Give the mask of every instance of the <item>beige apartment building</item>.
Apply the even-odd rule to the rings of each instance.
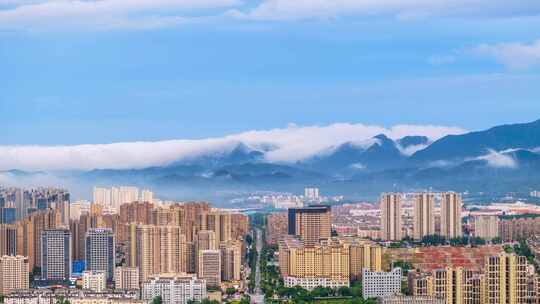
[[[380,203],[382,215],[381,217],[382,235],[382,240],[394,241],[398,241],[402,239],[402,213],[401,209],[402,201],[402,193],[385,193],[382,194]]]
[[[24,289],[29,289],[29,262],[27,257],[21,256],[9,256],[5,255],[0,258],[0,294],[5,295],[15,290]]]
[[[435,234],[435,222],[434,218],[435,204],[435,195],[432,193],[419,193],[415,195],[413,206],[414,213],[413,218],[413,237],[417,240],[421,240],[424,236],[431,235]]]
[[[441,216],[441,235],[449,239],[463,236],[462,231],[461,213],[462,205],[462,198],[460,194],[452,192],[447,192],[445,193],[441,193],[441,200],[440,204]]]

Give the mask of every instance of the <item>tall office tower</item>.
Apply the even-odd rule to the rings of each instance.
[[[27,210],[26,201],[24,198],[24,191],[21,189],[17,189],[15,193],[15,200],[16,216],[17,220],[19,220],[24,219],[27,215]]]
[[[491,240],[499,236],[499,221],[498,216],[494,215],[481,215],[474,217],[474,222],[475,236],[488,240]]]
[[[221,266],[222,280],[227,281],[237,281],[241,280],[241,269],[242,249],[242,245],[241,241],[231,241],[225,242],[220,244],[221,258]]]
[[[350,246],[349,251],[350,253],[349,264],[351,280],[356,281],[360,280],[363,269],[366,269],[377,272],[382,271],[382,247],[377,244],[355,238],[356,239],[343,239],[339,241]]]
[[[23,256],[9,256],[5,255],[0,257],[0,295],[6,295],[15,290],[29,289],[29,271],[28,258]]]
[[[449,239],[463,236],[462,235],[461,210],[462,208],[462,199],[460,194],[452,192],[445,193],[441,193],[441,208],[441,235]]]
[[[198,257],[198,269],[197,274],[199,279],[203,279],[206,280],[207,286],[219,287],[221,283],[221,259],[219,250],[200,250]]]
[[[289,235],[295,235],[300,237],[304,241],[306,245],[311,246],[331,237],[331,207],[323,205],[316,205],[302,208],[292,208],[288,210],[288,229]]]
[[[313,246],[305,246],[304,242],[293,237],[286,237],[279,243],[279,264],[281,273],[286,287],[293,287],[298,285],[306,289],[311,290],[319,286],[326,287],[337,288],[350,285],[350,267],[349,259],[350,257],[349,244],[343,243],[333,239],[323,241]]]
[[[41,274],[43,279],[48,280],[68,280],[71,275],[72,260],[71,247],[71,232],[67,229],[46,229],[41,234]]]
[[[147,189],[143,189],[141,193],[141,201],[146,202],[153,203],[154,196],[153,192]]]
[[[86,271],[82,273],[83,289],[91,290],[95,292],[102,292],[106,290],[107,284],[107,274],[104,272],[100,272]]]
[[[173,273],[186,272],[188,265],[185,265],[189,259],[188,245],[185,236],[182,232],[181,227],[169,226],[140,225],[136,227],[135,240],[129,240],[135,242],[135,257],[129,259],[135,261],[134,266],[139,268],[141,281],[145,281],[149,276],[161,273]]]
[[[434,219],[435,203],[435,195],[431,193],[419,193],[415,195],[414,206],[413,231],[414,239],[421,240],[424,236],[429,235],[435,234],[435,223]]]
[[[401,210],[402,198],[402,194],[398,193],[384,193],[381,198],[381,206],[382,216],[381,221],[382,229],[382,239],[387,240],[394,241],[398,241],[402,239],[402,214]]]
[[[136,290],[140,289],[139,280],[139,269],[136,267],[125,267],[116,267],[115,272],[114,280],[115,284],[115,289],[120,290]]]
[[[17,255],[17,227],[14,225],[0,224],[0,256],[7,255]]]
[[[86,270],[96,273],[97,272],[102,272],[106,274],[106,280],[112,280],[114,276],[115,258],[116,255],[114,235],[112,229],[102,228],[92,228],[87,232],[85,246],[86,266]]]
[[[145,304],[158,296],[161,296],[163,304],[186,304],[191,301],[201,302],[203,300],[207,298],[207,293],[206,284],[204,280],[197,279],[194,275],[176,276],[158,276],[150,278],[142,284],[142,289],[141,296]]]
[[[319,199],[319,188],[305,188],[304,191],[304,197],[309,200],[314,201]]]
[[[523,256],[518,256],[514,254],[501,254],[497,256],[486,257],[485,266],[485,297],[481,303],[527,303],[527,279],[527,258]]]

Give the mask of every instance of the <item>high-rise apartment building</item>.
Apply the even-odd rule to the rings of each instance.
[[[143,189],[141,193],[141,201],[146,202],[153,203],[154,197],[154,196],[153,192],[147,189]]]
[[[447,192],[445,193],[441,193],[440,209],[441,211],[441,235],[449,239],[463,236],[462,235],[462,224],[461,219],[462,199],[460,194],[452,192]]]
[[[15,290],[28,289],[29,287],[29,271],[28,258],[21,256],[11,256],[5,255],[0,257],[0,295],[5,295]]]
[[[17,225],[0,224],[0,256],[7,255],[17,255]]]
[[[319,200],[320,194],[319,188],[305,188],[304,191],[304,197],[307,199],[312,201]]]
[[[201,230],[197,233],[196,248],[197,252],[203,250],[215,250],[218,248],[217,245],[218,243],[216,239],[216,234],[214,231],[208,230]]]
[[[95,273],[102,272],[106,274],[106,279],[110,281],[114,278],[115,259],[116,253],[114,235],[112,229],[104,228],[91,228],[86,235],[85,249],[86,263],[86,269]]]
[[[419,193],[415,195],[413,206],[414,211],[413,222],[413,235],[415,240],[421,240],[424,236],[429,235],[435,234],[435,223],[434,219],[435,203],[435,195],[431,193]]]
[[[115,284],[115,289],[122,290],[136,290],[140,289],[139,278],[139,269],[135,267],[126,267],[122,266],[120,267],[116,267],[115,272],[114,280]]]
[[[177,226],[168,226],[138,225],[133,236],[135,239],[129,242],[134,242],[135,248],[135,257],[130,257],[130,260],[135,261],[133,266],[139,268],[141,281],[145,281],[150,276],[162,273],[172,273],[187,272],[188,263],[191,259],[188,257],[192,254],[188,250],[189,248],[185,236],[182,232],[182,228]]]
[[[324,205],[314,205],[309,207],[297,208],[292,208],[288,210],[288,234],[299,236],[304,241],[306,245],[311,246],[331,237],[331,207]]]
[[[222,281],[240,281],[241,279],[242,248],[242,244],[241,241],[230,241],[221,243],[220,247],[221,255],[221,265]]]
[[[381,219],[382,233],[382,239],[392,241],[398,241],[402,239],[402,213],[401,209],[402,201],[402,194],[398,193],[384,193],[381,198],[381,203],[380,201],[382,215]]]
[[[266,239],[267,243],[272,244],[277,244],[279,239],[287,235],[288,232],[287,227],[288,229],[287,213],[272,213],[267,216],[267,220]]]
[[[145,302],[149,302],[156,297],[161,296],[163,304],[186,304],[190,301],[195,301],[200,302],[207,297],[206,281],[198,279],[193,275],[187,275],[169,276],[161,275],[163,276],[150,277],[147,281],[143,282],[141,296]]]
[[[198,269],[197,274],[198,278],[206,280],[207,286],[220,286],[221,282],[221,254],[219,250],[201,250],[198,254]]]
[[[41,234],[41,271],[42,279],[49,280],[68,280],[71,275],[72,266],[71,243],[71,232],[67,229],[49,229],[43,231]]]
[[[499,236],[499,221],[498,216],[494,215],[482,215],[474,217],[474,236],[482,238],[486,240],[491,240]]]
[[[106,290],[107,284],[107,275],[105,272],[101,272],[85,271],[82,275],[82,280],[83,284],[82,285],[83,289],[91,290],[97,292],[102,292]]]

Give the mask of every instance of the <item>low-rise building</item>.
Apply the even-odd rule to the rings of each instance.
[[[435,297],[425,296],[410,296],[396,295],[394,296],[379,298],[377,302],[379,304],[446,304],[445,299]]]
[[[5,304],[47,304],[56,303],[58,299],[62,298],[69,301],[72,304],[144,304],[144,302],[139,300],[139,295],[137,291],[113,292],[95,292],[87,290],[67,289],[58,289],[54,290],[44,289],[32,289],[28,290],[19,290],[11,293],[5,296],[4,301]]]
[[[91,290],[97,292],[102,292],[106,290],[107,284],[107,273],[105,272],[98,272],[86,271],[82,273],[83,289]]]
[[[207,297],[206,280],[197,279],[195,275],[187,274],[180,275],[174,274],[163,274],[159,276],[151,277],[142,284],[142,291],[141,296],[144,301],[149,301],[158,296],[161,296],[163,304],[186,304],[189,300],[201,301]]]
[[[363,297],[366,299],[371,298],[375,298],[386,297],[400,294],[401,290],[402,274],[401,268],[394,268],[391,272],[378,271],[371,271],[367,269],[364,269],[362,277],[363,279]]]

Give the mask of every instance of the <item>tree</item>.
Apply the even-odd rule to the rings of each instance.
[[[226,289],[226,294],[229,296],[231,296],[235,294],[236,293],[236,289],[234,287],[230,287]]]
[[[70,301],[64,298],[65,297],[60,297],[58,298],[57,299],[56,304],[70,304]]]
[[[346,297],[351,296],[352,296],[352,290],[349,288],[345,286],[343,286],[338,289],[338,295]]]
[[[153,298],[151,304],[162,304],[163,300],[162,302],[162,298],[161,296],[157,296]],[[59,304],[67,304],[65,303],[56,303]]]

